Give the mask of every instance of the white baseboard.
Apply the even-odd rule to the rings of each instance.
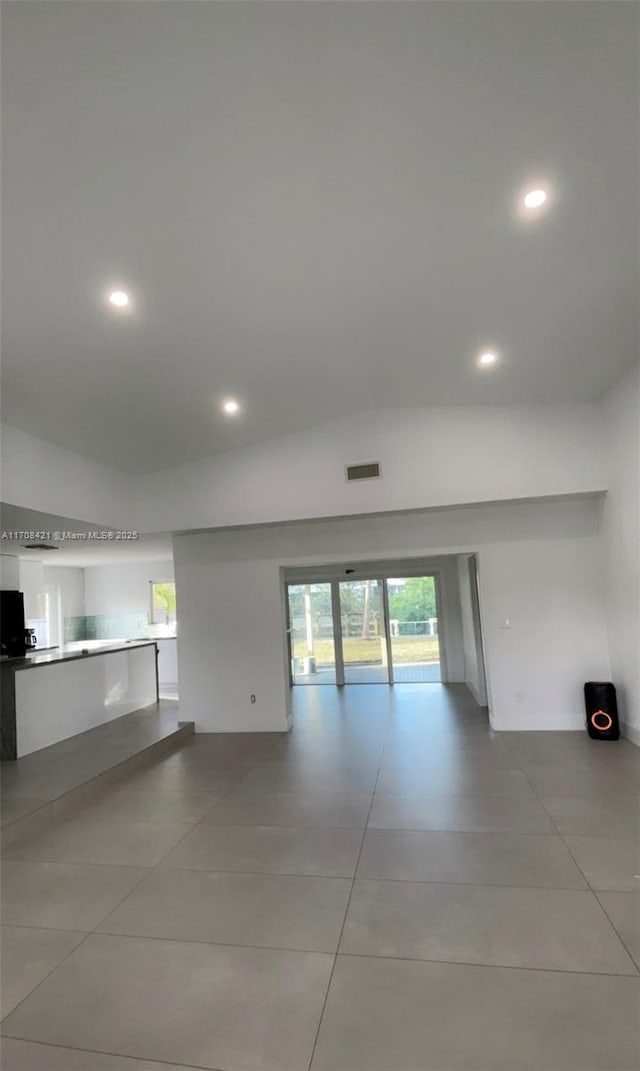
[[[542,722],[538,719],[530,718],[512,722],[508,719],[502,719],[499,724],[491,719],[491,727],[498,732],[506,731],[513,732],[570,732],[586,731],[585,716],[579,716],[564,716],[560,721],[554,722],[547,720]]]

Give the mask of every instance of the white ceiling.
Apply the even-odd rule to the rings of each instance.
[[[127,3],[3,2],[4,67],[4,419],[40,436],[132,473],[154,470],[369,409],[423,405],[594,400],[637,358],[637,140],[638,6],[626,3]],[[515,204],[524,187],[543,182],[553,191],[552,209],[534,224],[519,217]],[[132,292],[133,308],[125,316],[106,309],[102,296],[115,284]],[[501,367],[479,374],[473,357],[486,344],[501,350]],[[241,418],[225,419],[216,407],[229,394],[245,403]]]
[[[141,534],[136,540],[119,540],[115,538],[96,538],[97,534],[117,531],[88,521],[63,517],[2,502],[0,506],[0,523],[3,533],[28,533],[29,537],[9,538],[0,540],[0,553],[17,556],[22,559],[42,561],[46,566],[87,567],[117,564],[127,564],[143,561],[169,561],[173,559],[173,543],[171,533]],[[44,543],[55,550],[28,549],[29,543]],[[54,538],[55,534],[72,533],[78,538]],[[34,539],[30,538],[32,532],[38,536]]]

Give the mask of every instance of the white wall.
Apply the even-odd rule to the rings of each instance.
[[[637,365],[628,376],[611,391],[604,404],[604,423],[607,429],[607,478],[609,489],[603,508],[603,533],[607,587],[607,609],[611,650],[612,678],[617,688],[620,713],[627,736],[640,746],[640,371]]]
[[[4,554],[0,554],[0,588],[3,590],[19,590],[19,559],[18,555]]]
[[[127,528],[133,527],[132,484],[131,478],[118,471],[88,460],[70,451],[46,442],[4,423],[0,428],[0,438],[2,462],[2,500],[7,503],[60,516]]]
[[[173,560],[108,565],[85,568],[85,611],[86,615],[132,613],[150,613],[150,581],[174,580],[174,571]]]
[[[440,407],[365,413],[151,475],[133,477],[100,465],[4,424],[2,428],[2,498],[7,503],[64,517],[129,528],[149,533],[351,515],[599,491],[606,489],[602,431],[597,404],[568,405]],[[382,479],[354,485],[344,481],[345,464],[378,459],[382,465]]]
[[[226,536],[237,548],[216,542],[217,548],[250,561],[271,559],[278,562],[304,561],[306,552],[317,560],[341,560],[351,553],[360,557],[434,553],[438,548],[471,551],[487,543],[482,525],[461,532],[458,522],[442,525],[443,510],[421,515],[415,509],[610,491],[602,513],[608,584],[607,608],[614,666],[607,669],[618,685],[622,715],[640,744],[640,683],[638,677],[638,478],[638,372],[613,391],[603,405],[467,407],[373,412],[154,475],[133,478],[105,468],[11,428],[3,428],[3,499],[23,507],[151,532],[240,525],[327,516],[360,517],[353,529],[346,520],[306,527],[294,524],[261,529],[259,554],[232,530]],[[111,586],[104,573],[102,586],[97,574],[87,593],[86,612],[138,609],[143,605],[130,587]],[[516,506],[507,531],[494,532],[492,543],[551,540],[542,511],[519,513]],[[380,459],[384,478],[352,486],[343,481],[344,463]],[[567,528],[560,539],[585,539],[584,523],[565,514]],[[542,717],[531,704],[522,723]],[[594,629],[601,609],[594,593]],[[412,520],[392,513],[413,509]],[[150,575],[144,577],[146,609]],[[565,677],[579,667],[568,663]]]
[[[134,496],[139,506],[138,527],[144,531],[168,531],[360,514],[605,490],[597,407],[589,405],[556,406],[495,406],[394,410],[364,414],[195,463],[136,479]],[[383,478],[354,485],[345,483],[345,464],[378,459],[382,465]]]
[[[584,725],[582,686],[586,679],[609,676],[610,668],[605,624],[598,502],[594,497],[560,501],[501,505],[268,527],[179,536],[173,540],[180,615],[179,656],[182,712],[200,731],[282,729],[286,722],[288,694],[280,569],[284,567],[352,560],[411,557],[478,551],[485,645],[491,689],[491,720],[498,729],[571,729]],[[513,622],[510,631],[499,627],[506,616]],[[248,698],[252,692],[258,696],[254,707]]]
[[[504,542],[483,548],[479,555],[479,573],[490,696],[491,724],[495,730],[582,729],[585,723],[583,685],[587,679],[609,680],[610,668],[600,547],[598,538],[569,539],[551,538],[514,544]],[[509,618],[512,627],[503,629],[500,623]]]
[[[284,731],[287,727],[289,693],[283,623],[282,585],[278,565],[272,561],[212,562],[205,547],[197,548],[193,557],[186,537],[175,541],[180,544],[180,566],[176,561],[177,593],[180,605],[180,630],[178,634],[178,660],[180,680],[180,709],[183,720],[195,720],[197,731]],[[251,703],[251,694],[256,695],[256,704]]]
[[[81,616],[85,613],[84,582],[84,569],[75,567],[49,566],[44,565],[43,578],[45,586],[54,586],[60,588],[61,606],[61,613],[62,619],[73,616]]]

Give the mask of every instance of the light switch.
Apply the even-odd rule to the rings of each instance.
[[[502,618],[500,624],[500,629],[512,629],[512,624],[511,619],[507,617],[508,618]]]

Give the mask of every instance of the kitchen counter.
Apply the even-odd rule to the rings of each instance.
[[[21,657],[4,659],[0,664],[1,708],[0,719],[0,759],[13,760],[157,702],[159,697],[158,676],[158,648],[155,640],[107,643],[86,649],[73,644],[52,650],[28,653]],[[38,674],[24,671],[38,668]]]
[[[11,657],[1,656],[0,661],[0,666],[15,670],[19,670],[62,662],[88,658],[125,650],[130,650],[138,647],[155,645],[156,641],[150,639],[110,643],[106,643],[97,647],[78,649],[77,645],[69,645],[38,651],[28,652],[23,656]]]

